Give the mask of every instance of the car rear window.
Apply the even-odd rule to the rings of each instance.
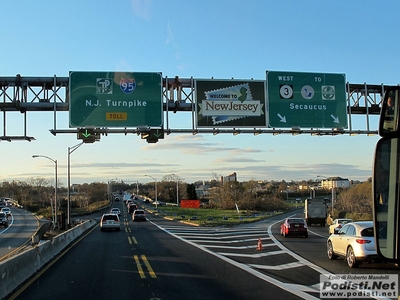
[[[290,219],[289,218],[288,223],[294,224],[292,223],[302,224],[305,222],[301,219]]]
[[[133,213],[138,214],[144,214],[144,211],[142,210],[137,210]]]
[[[374,237],[374,231],[372,227],[364,229],[361,232],[361,236],[368,237]]]
[[[118,217],[115,215],[105,215],[104,217],[103,215],[103,220],[111,220],[118,221]]]

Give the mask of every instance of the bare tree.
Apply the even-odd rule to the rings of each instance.
[[[338,197],[335,205],[335,209],[337,212],[337,214],[354,214],[360,216],[372,216],[372,186],[371,182],[366,181],[351,188],[346,190],[341,191]]]

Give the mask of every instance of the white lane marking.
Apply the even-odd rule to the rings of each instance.
[[[313,300],[320,299],[302,291],[303,288],[306,288],[303,285],[300,289],[298,285],[289,285],[286,283],[277,280],[271,277],[261,273],[250,266],[242,263],[237,262],[229,258],[218,253],[212,251],[203,246],[197,244],[191,241],[187,240],[172,232],[160,226],[149,220],[149,222],[161,230],[173,236],[178,239],[199,249],[224,261],[241,269],[263,280],[297,296],[307,300]],[[314,292],[319,292],[319,290],[315,290]]]

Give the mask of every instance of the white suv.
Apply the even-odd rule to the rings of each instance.
[[[113,214],[109,213],[107,214],[103,214],[102,218],[101,216],[100,225],[101,231],[107,230],[107,229],[120,231],[120,220],[118,215],[117,214]]]

